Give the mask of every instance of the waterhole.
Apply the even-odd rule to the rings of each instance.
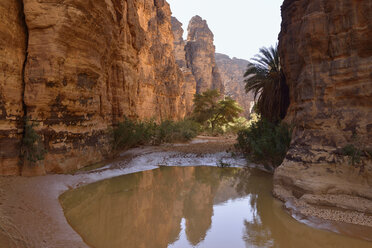
[[[89,246],[97,248],[180,248],[196,247],[211,248],[275,247],[292,248],[312,248],[316,247],[335,248],[353,248],[372,247],[372,243],[362,240],[310,227],[295,220],[283,210],[281,203],[274,199],[271,194],[272,186],[272,176],[263,172],[253,169],[204,167],[161,167],[156,169],[109,179],[95,183],[64,193],[60,198],[68,222]]]

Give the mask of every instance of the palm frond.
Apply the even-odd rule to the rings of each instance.
[[[268,48],[264,47],[260,49],[260,53],[250,60],[253,62],[248,66],[244,75],[246,84],[245,87],[246,92],[252,92],[257,103],[258,110],[263,117],[274,122],[278,121],[284,118],[289,104],[289,90],[285,82],[285,77],[281,70],[278,49],[277,45],[274,47],[272,46]]]

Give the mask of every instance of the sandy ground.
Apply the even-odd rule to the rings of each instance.
[[[64,216],[63,210],[59,203],[58,197],[64,192],[70,189],[101,180],[126,174],[158,168],[160,166],[196,166],[200,165],[217,166],[222,162],[234,166],[245,166],[248,162],[243,157],[232,156],[233,146],[236,137],[219,138],[207,137],[199,137],[188,144],[170,144],[154,147],[144,147],[132,149],[123,153],[114,161],[107,162],[106,166],[98,168],[93,167],[77,172],[73,175],[51,175],[30,178],[20,177],[0,177],[0,248],[19,248],[73,248],[88,247],[81,238],[70,226]],[[260,165],[249,164],[249,166],[265,169]]]
[[[79,235],[70,227],[65,218],[58,199],[59,195],[70,189],[104,179],[122,175],[156,168],[160,166],[191,166],[204,165],[217,166],[221,161],[236,166],[244,166],[247,162],[241,157],[233,157],[227,151],[232,149],[235,141],[235,137],[225,138],[199,137],[190,143],[166,145],[155,147],[145,147],[133,149],[122,153],[118,159],[101,168],[78,172],[73,175],[51,175],[30,178],[20,177],[0,177],[0,247],[17,248],[29,247],[34,248],[72,248],[87,247]]]

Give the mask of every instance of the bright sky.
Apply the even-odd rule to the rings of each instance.
[[[205,19],[213,33],[217,52],[226,54],[230,56],[249,60],[256,55],[261,47],[275,45],[280,31],[281,18],[280,9],[283,0],[167,0],[170,4],[173,14],[179,21],[183,23],[183,29],[187,35],[187,27],[190,20],[193,16],[198,15]]]

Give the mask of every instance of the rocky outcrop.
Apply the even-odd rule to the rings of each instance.
[[[311,1],[299,0],[295,1],[285,0],[282,9],[282,28],[279,47],[282,65],[290,90],[290,105],[286,121],[295,125],[291,146],[285,160],[275,173],[275,181],[274,194],[285,201],[292,201],[305,215],[316,215],[324,218],[339,219],[352,223],[364,218],[369,219],[361,213],[370,213],[372,205],[372,164],[371,159],[372,143],[372,44],[370,40],[372,33],[372,1],[343,0],[339,1],[329,1],[321,0]],[[347,145],[353,149],[354,157],[360,155],[362,161],[353,166],[342,150]],[[351,210],[360,212],[359,217],[348,216],[341,209]],[[337,207],[337,210],[318,210],[319,205]]]
[[[44,161],[38,168],[38,173],[65,172],[102,160],[110,149],[108,129],[125,115],[130,117],[143,119],[155,117],[159,120],[183,118],[185,114],[182,73],[175,62],[173,47],[173,35],[171,31],[171,15],[169,4],[164,0],[145,0],[89,1],[79,0],[71,2],[30,0],[24,1],[5,0],[0,3],[0,64],[2,71],[0,78],[0,174],[18,174],[20,170],[19,163],[20,146],[25,118],[37,124],[36,129],[48,151]]]
[[[20,141],[22,137],[22,128],[21,121],[24,115],[23,104],[23,67],[25,62],[26,52],[26,45],[27,33],[24,24],[23,7],[18,0],[0,1],[0,71],[1,69],[0,78],[0,174],[5,175],[19,174],[19,167]]]
[[[240,106],[242,106],[244,110],[243,115],[248,118],[254,105],[254,97],[252,93],[246,93],[245,89],[244,74],[246,72],[249,61],[241,59],[235,58],[235,57],[231,59],[229,56],[222,54],[216,53],[215,57],[217,66],[218,66],[222,81],[223,81],[225,90],[225,94],[230,96],[238,102]]]
[[[188,115],[192,113],[193,107],[193,99],[196,92],[196,87],[197,83],[191,69],[187,67],[186,54],[185,48],[186,42],[183,38],[184,31],[182,27],[182,23],[178,21],[175,17],[172,17],[171,22],[172,26],[172,30],[174,37],[174,51],[176,62],[180,68],[182,72],[184,81],[183,85],[184,85],[183,93],[184,93],[183,97],[185,105],[186,113]]]
[[[185,48],[186,56],[187,67],[191,69],[197,83],[196,90],[197,93],[201,93],[209,89],[216,89],[223,94],[224,90],[223,83],[220,75],[219,70],[215,62],[215,55],[214,36],[208,26],[206,21],[199,16],[194,16],[191,20],[188,27],[188,36],[186,46]]]

